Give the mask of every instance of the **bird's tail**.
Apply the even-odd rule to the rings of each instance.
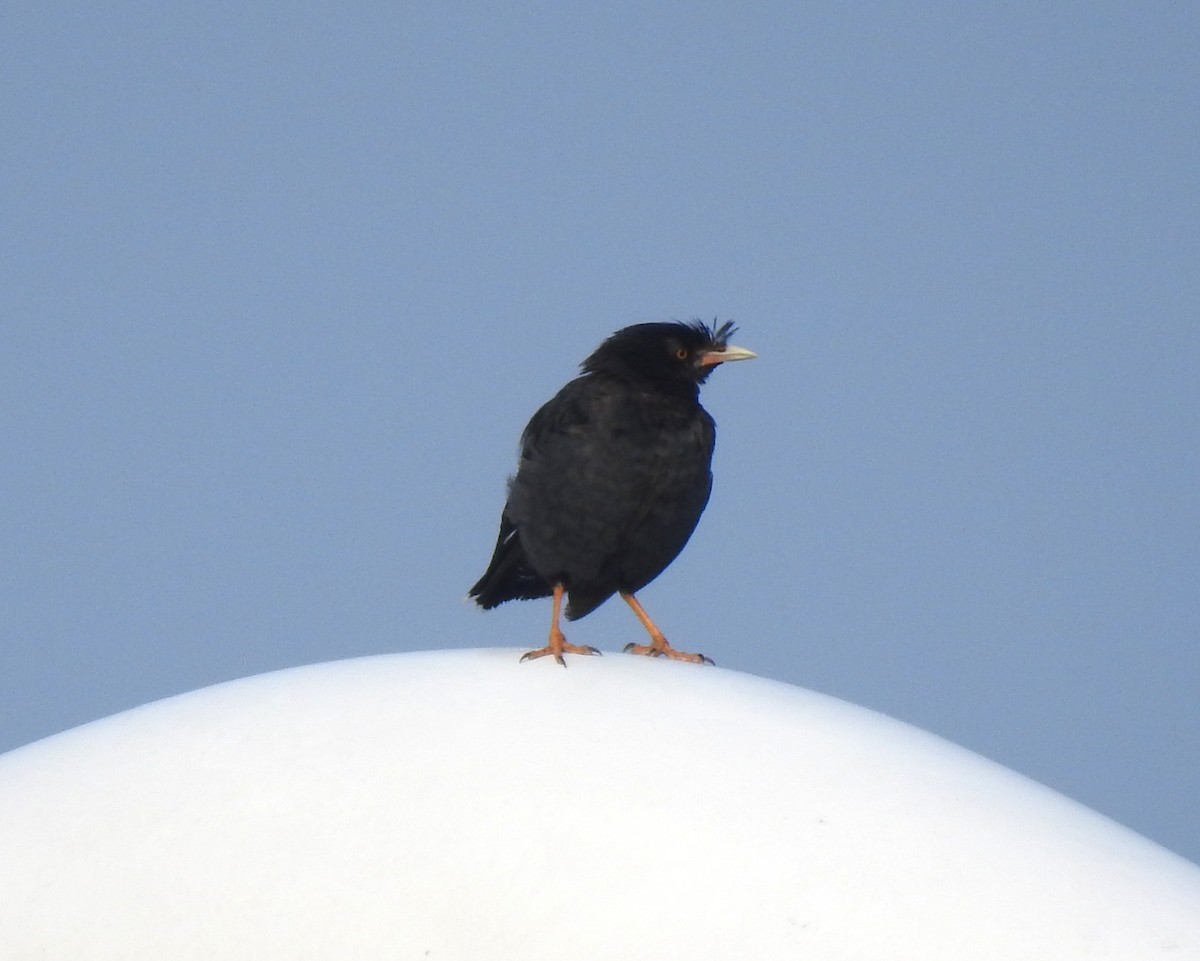
[[[485,572],[468,594],[481,608],[490,609],[510,599],[531,599],[549,596],[553,593],[551,585],[534,571],[524,552],[517,529],[505,514],[501,518],[501,523],[496,545],[490,564]]]

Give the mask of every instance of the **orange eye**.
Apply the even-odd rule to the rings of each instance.
[[[689,353],[687,348],[681,347],[676,350],[675,355],[679,360],[683,360],[687,358]]]

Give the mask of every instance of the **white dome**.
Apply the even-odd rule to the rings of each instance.
[[[1200,959],[1200,870],[1141,837],[1017,774],[899,722],[821,695],[733,672],[619,655],[517,664],[518,651],[505,649],[396,655],[312,666],[224,684],[115,715],[0,757],[0,958],[76,961],[473,959],[537,961],[755,959],[972,959]]]

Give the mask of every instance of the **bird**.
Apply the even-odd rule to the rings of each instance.
[[[485,610],[510,600],[552,597],[551,624],[547,646],[524,653],[522,661],[551,656],[565,668],[564,654],[599,655],[597,648],[568,643],[559,624],[562,613],[571,622],[589,614],[616,593],[627,603],[649,636],[649,644],[628,643],[624,652],[711,665],[709,657],[674,649],[635,596],[673,561],[689,540],[711,496],[715,422],[699,402],[699,389],[718,364],[755,358],[755,352],[727,343],[735,328],[732,321],[710,326],[698,320],[640,323],[616,331],[581,363],[581,373],[536,411],[521,435],[517,471],[510,477],[493,555],[486,570],[467,595]]]

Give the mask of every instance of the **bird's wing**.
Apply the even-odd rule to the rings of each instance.
[[[681,414],[662,407],[647,408],[645,396],[632,396],[626,386],[590,376],[573,380],[533,416],[522,437],[520,467],[510,484],[507,511],[531,557],[548,579],[564,574],[573,587],[572,603],[582,584],[593,585],[599,601],[617,588],[651,580],[683,547],[707,499],[709,483],[708,460],[711,450],[711,421],[693,408]]]
[[[569,383],[535,413],[522,435],[520,464],[516,476],[511,479],[506,510],[532,558],[546,576],[569,572],[574,577],[597,577],[606,559],[618,548],[623,510],[627,510],[629,477],[614,452],[610,390],[594,377],[582,377]]]
[[[577,378],[563,387],[551,400],[542,405],[530,420],[522,434],[520,444],[520,457],[523,462],[536,456],[539,450],[548,445],[559,444],[564,437],[579,436],[592,421],[593,411],[589,410],[588,400],[594,393],[592,380],[585,378]]]

